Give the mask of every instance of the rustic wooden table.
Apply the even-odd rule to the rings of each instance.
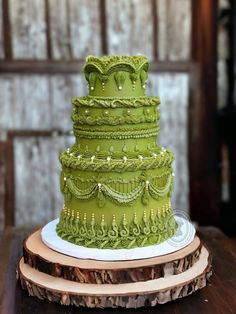
[[[7,229],[3,235],[0,247],[0,313],[3,314],[45,314],[62,313],[66,314],[79,313],[86,313],[88,314],[101,313],[117,314],[122,313],[137,314],[146,313],[150,314],[163,313],[173,313],[177,314],[192,313],[213,314],[220,313],[225,314],[232,313],[236,313],[236,244],[222,233],[219,229],[209,227],[200,229],[198,233],[205,243],[210,249],[213,255],[213,275],[210,284],[202,290],[197,292],[190,296],[173,302],[151,308],[145,308],[136,310],[128,309],[109,309],[99,310],[62,306],[44,301],[39,300],[34,297],[29,297],[26,292],[21,290],[19,283],[16,282],[15,275],[15,266],[21,254],[22,248],[22,241],[27,232],[11,228]]]

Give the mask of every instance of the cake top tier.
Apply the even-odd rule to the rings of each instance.
[[[134,97],[145,96],[145,91],[148,73],[149,64],[148,59],[144,56],[139,55],[137,56],[104,56],[100,57],[92,56],[87,57],[84,69],[85,76],[88,83],[90,96],[101,97]]]

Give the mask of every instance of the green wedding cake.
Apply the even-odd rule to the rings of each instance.
[[[109,56],[99,57],[89,56],[86,61],[84,70],[89,90],[88,96],[72,99],[73,109],[72,116],[75,144],[60,154],[59,158],[62,166],[61,177],[61,190],[64,196],[64,204],[59,218],[52,221],[26,238],[23,245],[23,255],[17,266],[17,277],[20,281],[22,288],[28,291],[29,295],[64,305],[93,308],[137,308],[157,305],[181,298],[205,287],[212,273],[211,254],[196,235],[194,227],[187,219],[173,215],[170,199],[172,191],[174,175],[172,167],[174,155],[159,145],[157,141],[159,130],[159,98],[145,96],[149,63],[145,56]],[[53,313],[58,307],[49,306]]]
[[[158,97],[149,97],[145,95],[149,64],[147,58],[143,56],[107,56],[99,57],[89,56],[86,61],[84,71],[89,90],[88,96],[72,98],[73,108],[72,117],[75,140],[75,144],[59,155],[62,168],[60,185],[65,201],[56,230],[58,235],[63,239],[78,245],[93,248],[124,249],[147,246],[161,243],[174,235],[177,228],[170,201],[172,191],[174,174],[172,167],[174,156],[171,152],[161,147],[157,142],[157,137],[159,133],[159,107],[160,101]]]

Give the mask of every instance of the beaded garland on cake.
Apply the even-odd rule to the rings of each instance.
[[[112,171],[119,172],[123,172],[143,170],[154,169],[171,165],[174,159],[173,153],[167,151],[163,154],[158,155],[154,153],[150,156],[146,157],[140,154],[135,158],[130,158],[125,154],[123,154],[123,157],[118,159],[106,160],[110,153],[107,153],[107,157],[103,158],[96,158],[96,153],[89,158],[85,158],[81,155],[75,156],[71,153],[70,154],[63,152],[60,156],[60,160],[62,164],[65,168],[79,169],[84,170],[89,170],[99,172],[99,171],[108,172]]]
[[[173,185],[174,172],[171,165],[174,159],[174,154],[161,147],[155,142],[159,132],[159,124],[160,114],[159,109],[160,99],[156,97],[149,97],[144,94],[147,80],[148,60],[142,56],[107,56],[99,58],[91,56],[87,58],[84,69],[89,89],[89,95],[84,97],[76,97],[72,99],[73,109],[72,113],[73,129],[76,139],[76,143],[65,151],[61,153],[59,158],[62,165],[61,179],[60,183],[65,202],[56,231],[60,237],[75,244],[90,247],[109,248],[114,249],[140,247],[160,243],[171,237],[175,233],[177,226],[173,216],[170,201]]]

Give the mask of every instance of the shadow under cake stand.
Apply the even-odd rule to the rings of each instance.
[[[71,305],[95,308],[117,307],[136,308],[146,306],[154,306],[189,295],[201,288],[205,287],[212,273],[211,254],[196,235],[194,226],[184,218],[175,216],[178,225],[178,229],[175,236],[161,244],[141,248],[127,249],[118,249],[114,250],[86,248],[78,246],[63,240],[57,236],[55,229],[58,220],[54,220],[41,229],[34,232],[24,241],[23,250],[23,255],[17,267],[17,275],[21,283],[22,288],[28,290],[29,295],[66,305]]]

